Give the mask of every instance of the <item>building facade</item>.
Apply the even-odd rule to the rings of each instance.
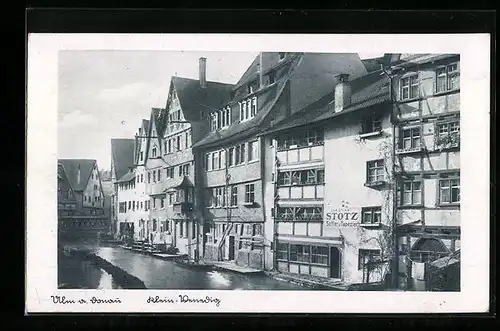
[[[233,261],[237,264],[260,269],[273,269],[273,257],[272,248],[274,240],[273,227],[266,227],[266,210],[273,199],[265,199],[266,195],[271,194],[263,184],[263,177],[270,169],[266,159],[261,158],[267,154],[270,145],[264,139],[256,136],[263,130],[279,123],[308,105],[312,101],[331,91],[336,74],[345,69],[355,77],[367,73],[364,65],[356,54],[265,53],[261,53],[254,61],[243,75],[232,91],[231,98],[216,110],[208,113],[205,117],[211,131],[202,140],[194,145],[197,152],[197,159],[202,160],[197,166],[199,176],[195,185],[202,191],[200,196],[204,213],[206,239],[204,257],[209,260],[220,260]]]
[[[460,245],[460,55],[421,55],[407,54],[396,59],[391,68],[394,101],[397,142],[395,153],[397,188],[398,249],[401,257],[400,271],[401,283],[414,287],[425,280],[426,270],[431,262],[459,250]]]
[[[98,233],[105,233],[108,231],[110,222],[109,215],[104,214],[104,194],[99,176],[99,172],[96,160],[84,159],[58,159],[58,197],[62,198],[63,203],[58,204],[58,228],[59,234],[63,234],[67,238],[78,239],[95,238]]]
[[[120,222],[124,222],[123,215],[123,205],[120,213],[120,202],[125,202],[123,195],[119,198],[119,194],[123,188],[118,182],[124,175],[130,171],[134,164],[134,153],[135,143],[134,139],[119,139],[115,138],[111,140],[111,158],[110,177],[113,188],[110,198],[111,202],[110,201],[111,232],[115,238],[120,236]],[[121,225],[122,229],[125,225]]]
[[[265,226],[275,234],[274,269],[281,272],[327,278],[346,284],[363,283],[381,281],[388,270],[391,251],[392,198],[391,194],[392,142],[391,105],[389,101],[389,81],[382,76],[380,71],[374,71],[351,81],[348,74],[339,74],[330,94],[313,103],[307,109],[292,116],[265,134],[266,145],[272,146],[266,153],[266,168],[271,169],[264,178],[270,208],[266,210],[270,221]]]

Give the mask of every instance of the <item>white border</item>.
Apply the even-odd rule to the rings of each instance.
[[[28,44],[27,225],[26,312],[304,312],[345,313],[486,312],[489,307],[489,129],[490,85],[490,36],[486,34],[395,35],[257,35],[177,34],[173,35],[93,34],[30,34]],[[462,222],[461,255],[462,264],[461,293],[405,292],[228,291],[84,290],[57,290],[56,261],[56,217],[57,102],[58,50],[69,50],[108,50],[263,51],[353,52],[420,53],[459,53],[461,57],[461,112],[462,120],[461,171],[462,189],[461,218]],[[172,297],[181,294],[218,297],[222,300],[220,306],[201,304],[154,305],[145,303],[149,295]],[[50,295],[64,295],[69,299],[90,299],[93,295],[103,298],[120,298],[122,304],[94,305],[54,305]]]

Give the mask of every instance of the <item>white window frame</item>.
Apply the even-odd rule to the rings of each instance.
[[[255,184],[246,184],[245,187],[245,203],[254,203],[255,201]]]
[[[419,77],[418,73],[413,73],[408,75],[401,77],[399,81],[400,87],[399,92],[400,90],[400,100],[402,101],[411,100],[415,99],[419,97],[419,86],[420,84]],[[408,96],[404,97],[404,89],[408,89]],[[413,87],[416,87],[416,95],[412,95]],[[408,80],[408,85],[405,85],[403,81]],[[412,82],[412,79],[415,79],[415,82]]]
[[[408,180],[402,182],[401,193],[401,201],[400,205],[403,206],[422,205],[422,194],[423,182],[419,180]],[[410,200],[409,202],[405,202],[405,194],[409,194],[410,196]],[[419,190],[415,189],[415,184],[419,182]],[[405,188],[405,184],[410,184],[410,188],[408,189]],[[415,198],[418,197],[418,199]]]
[[[369,184],[378,182],[383,181],[381,182],[385,181],[385,163],[383,159],[379,159],[381,160],[372,160],[367,162],[367,177],[366,179]],[[372,176],[372,170],[375,170],[375,172]],[[382,172],[380,176],[379,171],[383,171]],[[382,179],[379,179],[381,175]]]
[[[406,150],[417,149],[421,147],[422,141],[422,136],[420,128],[421,127],[415,126],[411,127],[403,127],[401,130],[400,145],[400,149],[402,150]],[[410,141],[410,145],[409,147],[405,147],[405,141],[409,141],[408,140]],[[405,137],[405,132],[409,132],[407,131],[411,132],[409,137]],[[414,130],[418,130],[418,135],[415,135]],[[418,141],[418,143],[414,144],[415,141]]]
[[[259,150],[258,145],[259,147],[258,140],[254,140],[249,142],[248,143],[248,162],[258,161],[259,159]]]
[[[439,199],[439,205],[449,205],[460,204],[460,178],[458,177],[454,177],[452,178],[440,179],[438,185],[440,186],[438,187],[439,193],[438,197]],[[454,189],[458,190],[458,200],[456,201],[452,201],[452,193]],[[443,190],[448,190],[449,199],[448,200],[450,201],[444,201],[443,194]],[[444,182],[448,182],[448,186],[442,186],[443,181]],[[455,182],[455,184],[452,183]]]

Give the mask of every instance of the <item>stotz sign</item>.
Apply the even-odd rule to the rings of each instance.
[[[325,218],[326,226],[343,227],[355,227],[359,225],[360,221],[360,213],[352,208],[348,202],[342,201],[340,207],[329,210],[327,210],[325,214]]]

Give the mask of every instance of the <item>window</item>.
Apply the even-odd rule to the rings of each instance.
[[[257,111],[257,97],[253,97],[246,100],[244,100],[238,103],[239,107],[239,112],[240,122],[248,120],[252,118],[256,115]],[[248,93],[252,93],[254,92],[250,92]]]
[[[328,247],[324,246],[311,246],[311,263],[314,264],[328,265]]]
[[[278,175],[278,185],[291,185],[291,172],[279,172]]]
[[[365,267],[369,267],[380,262],[380,250],[366,249],[359,249],[358,270],[365,269]]]
[[[286,243],[277,243],[276,247],[276,251],[277,259],[280,260],[288,260],[288,244]]]
[[[94,184],[94,190],[98,190],[96,189],[98,188],[96,184]]]
[[[404,181],[403,183],[402,198],[402,204],[405,205],[416,205],[421,204],[421,181]]]
[[[168,196],[168,200],[169,206],[172,206],[173,205],[175,200],[175,196],[174,193],[169,193]]]
[[[255,194],[254,190],[255,188],[254,184],[248,184],[246,185],[245,186],[245,203],[254,203],[255,199]]]
[[[153,209],[156,209],[156,198],[152,198],[152,203],[153,201],[152,206],[153,204]]]
[[[364,207],[366,208],[362,208],[362,218],[361,223],[364,224],[380,224],[381,222],[381,207]]]
[[[256,114],[257,110],[257,99],[258,98],[254,97],[253,96],[251,104],[251,108],[250,115],[252,119]]]
[[[416,127],[415,128],[411,128],[403,129],[402,131],[401,146],[403,150],[416,149],[420,148],[421,144],[421,137],[420,128]]]
[[[306,245],[297,245],[291,244],[290,247],[290,261],[303,262],[309,263],[310,261],[310,246]]]
[[[157,156],[156,153],[157,155],[157,151],[156,147],[153,147],[152,150],[152,156],[153,158]]]
[[[179,151],[181,150],[181,137],[180,135],[176,137],[176,150]]]
[[[286,56],[286,53],[284,52],[279,52],[279,60],[283,60]]]
[[[212,169],[215,170],[220,169],[220,156],[219,152],[214,152],[212,158]]]
[[[258,147],[258,141],[253,141],[248,143],[248,159],[249,163],[251,161],[258,160],[259,157],[258,152],[259,152]]]
[[[185,149],[189,148],[190,146],[189,142],[190,138],[189,140],[190,131],[189,131],[185,133]]]
[[[140,161],[143,161],[143,153],[141,150],[140,155]]]
[[[189,176],[190,172],[190,164],[186,164],[182,166],[182,168],[183,176]]]
[[[361,133],[363,134],[368,133],[377,132],[382,130],[382,120],[379,115],[375,114],[371,114],[371,115],[364,117],[362,123],[362,128]]]
[[[436,139],[435,143],[437,147],[458,147],[460,140],[460,125],[459,121],[452,121],[454,122],[443,123],[439,123],[436,128],[437,132]]]
[[[218,119],[218,115],[215,111],[213,114],[212,112],[210,116],[211,124],[211,131],[216,131],[217,129]]]
[[[367,162],[367,167],[368,171],[367,178],[367,183],[371,184],[384,181],[384,161],[382,160],[374,160],[376,161],[371,161]]]
[[[233,206],[237,206],[238,202],[238,190],[237,186],[232,186],[231,189],[231,194],[230,205]]]
[[[215,207],[222,207],[224,204],[223,188],[222,187],[218,187],[216,188],[215,189]]]
[[[211,171],[212,169],[212,153],[207,153],[205,159],[205,167],[207,171]]]
[[[460,203],[460,178],[455,178],[453,179],[445,179],[439,181],[439,203],[443,204]]]
[[[143,201],[141,201],[140,204],[140,209],[143,210]]]
[[[150,183],[151,181],[151,174],[152,173],[148,172],[148,181],[146,182]]]
[[[402,100],[406,100],[416,98],[418,97],[418,90],[419,84],[418,79],[418,75],[414,75],[400,79],[400,99]]]
[[[181,221],[179,223],[179,235],[180,237],[184,237],[184,223],[185,222]]]
[[[283,150],[291,148],[297,148],[323,144],[324,140],[324,133],[322,129],[315,129],[306,131],[286,134],[277,138],[278,142],[278,150]]]
[[[278,172],[278,185],[305,185],[324,184],[324,169],[311,169],[309,170],[282,172]]]
[[[459,64],[455,63],[444,67],[438,68],[436,71],[436,92],[438,93],[452,90],[460,88],[459,74],[459,70],[458,65]]]
[[[153,170],[152,174],[153,172],[153,182],[156,182],[156,170]]]
[[[161,180],[161,169],[158,169],[157,172],[157,176],[159,183]]]
[[[172,153],[172,141],[170,138],[168,141],[167,150],[167,154],[170,153]]]
[[[160,198],[160,208],[164,209],[162,208],[164,208],[164,204],[165,200],[162,198]]]
[[[131,207],[131,201],[128,201],[128,208],[130,211]]]
[[[181,177],[182,175],[182,170],[183,168],[181,164],[178,168],[178,176]]]
[[[235,149],[236,148],[232,147],[230,149],[229,147],[228,154],[228,166],[233,166],[234,164],[234,159]]]

